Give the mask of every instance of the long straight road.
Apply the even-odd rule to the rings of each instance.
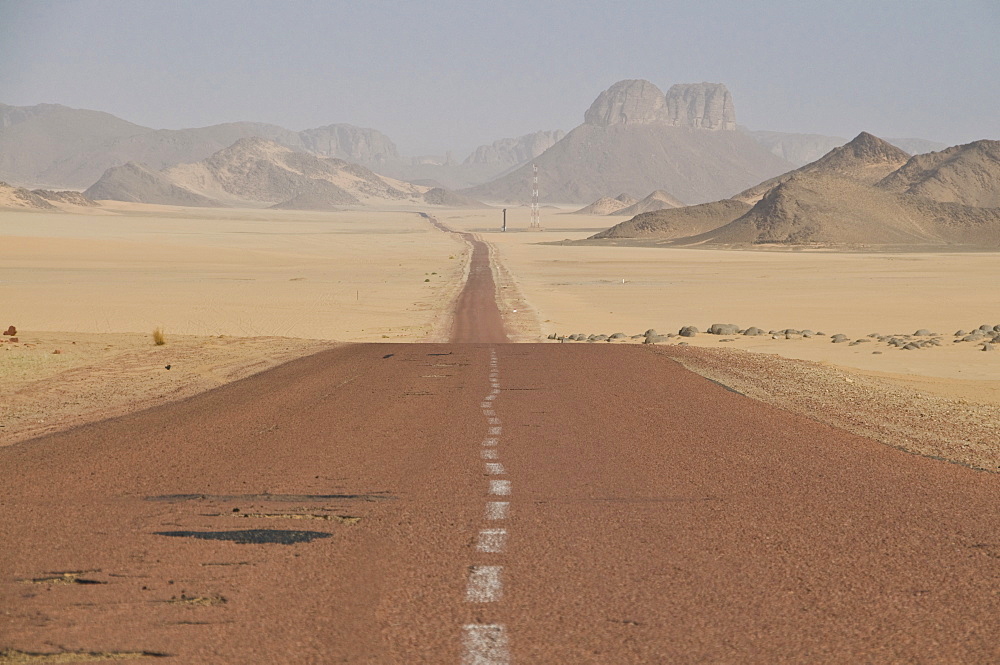
[[[1000,479],[996,476],[913,456],[747,399],[682,369],[669,358],[638,346],[472,343],[352,345],[315,355],[185,401],[0,450],[0,649],[49,654],[62,650],[121,655],[151,662],[214,663],[988,663],[1000,661]],[[483,312],[473,307],[456,312],[455,330],[476,330]]]

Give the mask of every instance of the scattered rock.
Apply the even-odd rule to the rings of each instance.
[[[738,325],[734,324],[726,324],[714,323],[709,328],[707,332],[710,334],[721,335],[729,335],[738,334],[740,329]]]
[[[755,327],[751,327],[746,329],[743,333],[746,336],[761,336],[766,334],[761,328]]]
[[[17,333],[16,327],[12,325],[8,327],[8,329],[2,334],[5,336],[15,336]]]
[[[848,342],[849,338],[843,334],[836,334],[831,337],[832,343],[841,343]]]
[[[932,334],[929,330],[925,329],[920,329],[913,333],[913,336],[931,336]]]
[[[696,336],[699,332],[698,328],[694,326],[685,326],[680,329],[678,334],[683,337],[692,337]]]

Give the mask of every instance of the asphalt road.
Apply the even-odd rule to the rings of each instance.
[[[130,653],[140,662],[248,663],[1000,663],[1000,483],[997,476],[911,455],[759,403],[724,389],[639,346],[506,344],[482,253],[474,254],[468,290],[455,310],[454,344],[357,344],[314,355],[182,402],[0,449],[0,651]]]

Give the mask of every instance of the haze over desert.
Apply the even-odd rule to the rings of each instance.
[[[979,0],[948,7],[907,3],[667,5],[571,3],[376,5],[192,2],[151,5],[111,2],[6,4],[0,14],[0,275],[0,662],[367,663],[992,663],[1000,661],[1000,287],[1000,130],[995,5]]]

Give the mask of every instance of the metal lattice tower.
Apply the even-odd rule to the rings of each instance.
[[[538,169],[537,165],[533,164],[532,167],[533,171],[531,211],[530,224],[530,230],[541,230],[539,215],[539,208]]]

